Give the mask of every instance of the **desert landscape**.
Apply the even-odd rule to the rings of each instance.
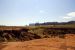
[[[0,0],[0,50],[75,50],[75,0]]]
[[[73,24],[69,25],[65,26],[67,25],[61,25],[57,26],[59,25],[51,26],[53,25],[49,26],[45,25],[47,26],[31,26],[21,27],[17,27],[13,26],[15,27],[5,26],[6,27],[2,26],[1,25],[0,32],[0,50],[75,50],[75,28]]]
[[[3,46],[4,45],[2,49],[0,50],[75,50],[75,35],[71,34],[68,35],[67,36],[66,34],[65,39],[57,38],[59,37],[53,38],[47,38],[34,40],[22,42],[4,42],[4,44],[2,44]],[[1,49],[1,45],[0,46]]]

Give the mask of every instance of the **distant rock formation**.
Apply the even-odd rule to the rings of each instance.
[[[67,22],[59,22],[61,23],[57,22],[51,22],[39,23],[29,24],[29,26],[34,26],[45,25],[60,25],[71,24],[75,24],[75,21],[71,21]]]

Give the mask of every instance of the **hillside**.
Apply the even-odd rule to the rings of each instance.
[[[33,23],[28,25],[31,26],[35,26],[46,25],[65,25],[72,24],[73,25],[74,24],[75,26],[75,21],[70,21],[66,22],[50,22],[38,23]]]

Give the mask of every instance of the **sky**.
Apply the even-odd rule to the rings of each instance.
[[[22,26],[27,25],[31,23],[35,23],[40,22],[38,23],[49,22],[65,22],[73,20],[74,22],[75,18],[75,0],[0,0],[0,25],[15,26]]]

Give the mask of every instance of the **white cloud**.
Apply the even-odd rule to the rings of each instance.
[[[69,13],[68,13],[64,16],[61,17],[64,19],[66,19],[71,20],[75,18],[75,12],[71,12]]]
[[[45,11],[44,10],[40,10],[40,13],[45,13]]]
[[[66,15],[68,16],[75,17],[75,12],[71,12]]]
[[[72,17],[67,16],[63,16],[63,19],[72,19]]]

